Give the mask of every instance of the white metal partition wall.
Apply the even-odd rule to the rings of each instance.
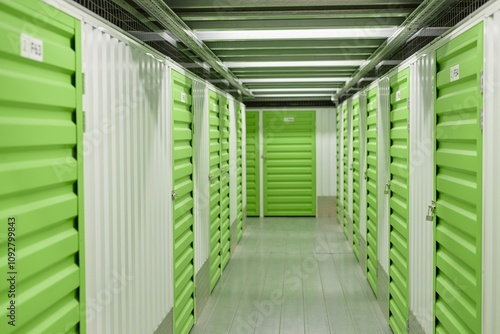
[[[320,109],[316,111],[316,170],[316,186],[317,196],[336,196],[336,138],[335,109]]]
[[[340,194],[337,194],[337,201],[340,201],[340,217],[337,217],[338,222],[343,226],[344,214],[343,206],[344,204],[344,164],[342,160],[344,156],[344,134],[343,136],[344,130],[344,111],[343,113],[344,105],[348,102],[345,102],[338,106],[340,118],[336,121],[339,122],[339,128],[340,150],[339,155],[340,153],[340,160],[339,158],[340,163],[337,167],[339,168],[340,182]]]
[[[243,104],[241,104],[242,129],[242,179],[243,185],[242,183],[243,191],[242,189],[243,211],[244,215],[243,219],[245,220],[247,196],[246,181],[247,180],[246,173],[246,106]]]
[[[500,212],[499,200],[500,196],[500,152],[500,113],[497,112],[500,105],[500,65],[497,58],[500,53],[500,11],[496,11],[493,15],[488,16],[485,20],[485,38],[484,42],[485,48],[485,69],[484,112],[483,159],[483,250],[483,314],[482,333],[496,333],[500,327],[500,319],[499,315],[500,305],[500,267],[498,263],[500,256],[500,226],[499,222]]]
[[[385,193],[386,184],[389,182],[389,170],[390,162],[389,149],[390,145],[389,120],[389,98],[390,94],[389,79],[386,77],[379,80],[378,111],[378,166],[377,170],[378,176],[378,186],[377,184],[378,198],[378,259],[380,264],[386,273],[388,273],[389,259],[389,195]]]
[[[409,118],[410,126],[409,141],[410,145],[409,188],[409,262],[410,310],[415,317],[426,334],[431,334],[433,329],[433,307],[434,303],[433,286],[433,221],[426,221],[428,207],[433,201],[434,183],[434,100],[435,58],[433,52],[418,58],[410,67],[410,97]]]
[[[210,234],[208,221],[210,214],[210,186],[208,177],[209,173],[209,123],[208,100],[208,89],[205,83],[194,79],[193,84],[194,122],[194,188],[194,236],[195,258],[195,273],[196,275],[208,259],[210,251]]]
[[[86,221],[85,235],[86,239],[87,325],[88,333],[153,333],[171,309],[173,304],[171,247],[172,243],[172,225],[169,205],[171,188],[170,165],[170,118],[168,65],[154,58],[153,52],[123,37],[128,43],[123,42],[119,33],[104,31],[86,23],[83,27],[83,64],[85,76],[84,109],[87,123],[84,138],[85,209]]]
[[[348,148],[348,209],[347,207],[349,225],[352,226],[353,214],[353,118],[352,97],[347,101],[348,115],[348,141],[349,139]],[[351,229],[349,238],[352,242],[352,227]]]
[[[366,92],[362,92],[359,96],[360,110],[359,122],[360,142],[360,180],[359,178],[360,186],[360,215],[359,220],[360,226],[360,234],[366,242],[366,236],[367,210],[366,185],[367,181],[365,175],[367,167],[366,163],[367,155],[366,143],[367,117],[367,101]]]
[[[236,108],[235,103],[240,103],[234,100],[231,95],[227,95],[229,102],[229,132],[229,165],[230,187],[230,222],[231,226],[235,221],[236,223],[238,213],[237,206],[237,139],[237,125]]]

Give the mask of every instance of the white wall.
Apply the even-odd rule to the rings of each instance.
[[[83,27],[83,65],[85,76],[84,110],[86,117],[86,127],[84,147],[86,270],[87,314],[88,333],[153,333],[172,307],[172,246],[172,229],[170,209],[171,174],[170,137],[171,130],[168,65],[146,54],[147,50],[138,45],[127,43],[87,23]]]
[[[500,254],[500,226],[499,222],[500,212],[500,176],[498,172],[500,168],[500,114],[498,110],[500,103],[500,65],[497,58],[500,53],[500,11],[496,11],[493,15],[489,15],[485,20],[485,67],[484,115],[483,150],[483,281],[483,333],[497,333],[500,326],[499,312],[500,308],[500,268],[499,264]]]
[[[210,187],[208,178],[209,172],[209,123],[208,100],[208,89],[205,83],[197,80],[193,80],[194,125],[195,129],[194,134],[194,181],[195,185],[194,198],[194,233],[195,261],[195,274],[199,271],[208,259],[210,252],[209,230],[210,202]]]
[[[410,107],[409,120],[410,124],[409,143],[410,147],[409,166],[409,263],[410,308],[411,311],[427,334],[432,334],[434,320],[433,315],[434,300],[433,291],[433,222],[426,221],[428,208],[434,197],[434,100],[435,60],[433,52],[419,58],[410,67]]]
[[[229,137],[230,135],[229,144],[229,159],[230,193],[230,223],[231,225],[236,222],[238,213],[237,202],[237,121],[235,103],[240,103],[234,100],[231,96],[228,95],[229,103]]]
[[[317,196],[336,196],[336,122],[336,110],[332,108],[330,109],[320,109],[316,111],[316,182]]]

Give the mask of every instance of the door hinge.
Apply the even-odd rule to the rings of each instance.
[[[480,93],[483,94],[484,90],[484,70],[480,72]]]
[[[480,111],[480,123],[481,131],[484,131],[484,108],[481,108]]]
[[[407,125],[408,133],[410,133],[410,123],[409,119]]]
[[[406,327],[407,332],[409,333],[410,331],[410,322],[411,321],[407,320]]]
[[[82,73],[82,95],[85,94],[85,73]]]
[[[410,97],[408,97],[408,105],[407,106],[409,112],[410,110]]]

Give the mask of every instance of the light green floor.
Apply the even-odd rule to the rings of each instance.
[[[391,333],[374,296],[350,247],[344,237],[341,227],[331,219],[299,218],[248,218],[244,235],[226,270],[214,290],[192,333],[220,334],[281,333],[287,334],[304,333],[318,334],[329,333],[349,334],[354,333],[366,334]]]

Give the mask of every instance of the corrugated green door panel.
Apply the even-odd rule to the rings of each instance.
[[[409,97],[409,67],[390,77],[390,197],[389,202],[390,206],[389,263],[389,323],[394,333],[403,333],[407,331],[407,325],[409,310],[409,226],[409,173],[409,144],[408,121],[409,111],[408,107]]]
[[[247,201],[247,216],[260,216],[260,173],[259,168],[260,164],[259,153],[259,112],[246,112],[246,171]]]
[[[342,207],[340,199],[341,193],[341,165],[342,161],[341,152],[342,154],[341,147],[341,126],[340,126],[342,119],[342,109],[337,107],[336,124],[336,129],[337,161],[337,165],[336,163],[337,169],[336,171],[337,175],[337,199],[336,203],[337,207],[337,220],[340,225],[341,222],[341,209]]]
[[[237,129],[237,229],[238,231],[237,236],[238,242],[241,238],[243,233],[243,166],[242,143],[243,145],[242,136],[242,111],[241,104],[237,102],[236,105]]]
[[[349,225],[348,221],[349,217],[348,211],[349,205],[348,206],[349,198],[349,119],[347,102],[345,102],[343,106],[343,158],[344,170],[343,168],[344,176],[344,191],[343,214],[343,228],[346,238],[348,238],[348,231]]]
[[[316,216],[316,185],[315,112],[300,112],[264,112],[264,154],[266,158],[264,162],[264,216]]]
[[[483,24],[479,24],[448,43],[436,51],[436,95],[435,108],[436,116],[435,187],[436,213],[434,234],[435,242],[434,262],[435,266],[435,333],[481,333],[482,249],[482,146],[481,113],[483,97],[481,91],[481,73],[483,69]]]
[[[366,141],[367,159],[366,163],[367,167],[366,175],[367,203],[367,221],[366,225],[367,229],[366,243],[367,265],[367,279],[376,296],[377,294],[378,280],[377,276],[378,260],[378,244],[377,189],[377,165],[378,161],[377,156],[378,149],[377,140],[377,126],[378,94],[378,88],[375,87],[367,92],[367,118]]]
[[[0,237],[0,307],[0,333],[85,333],[85,295],[83,202],[82,92],[80,22],[39,1],[14,1],[0,0]],[[10,305],[11,301],[15,302],[15,326],[9,325]],[[7,279],[14,275],[16,288],[15,296],[9,296],[10,285]],[[9,263],[9,251],[15,252],[15,262]],[[8,241],[8,227],[12,232]]]
[[[221,182],[221,254],[222,268],[225,268],[230,258],[230,239],[231,235],[230,230],[230,188],[229,184],[230,180],[229,173],[229,140],[230,136],[229,131],[230,124],[229,115],[229,100],[224,96],[220,96],[219,102],[220,108],[221,160],[221,176],[220,174]]]
[[[173,223],[174,227],[173,236],[174,245],[173,249],[174,265],[174,334],[188,334],[194,324],[195,317],[194,308],[195,303],[194,262],[194,234],[193,227],[194,223],[193,208],[194,203],[193,196],[194,185],[193,180],[193,154],[192,139],[193,119],[192,80],[173,70],[172,77],[173,129],[172,133],[173,145]]]
[[[210,198],[210,286],[212,291],[220,277],[222,268],[221,263],[221,195],[220,191],[221,187],[220,179],[221,147],[220,142],[219,95],[213,91],[209,91],[209,145],[210,149],[209,158],[209,162]]]
[[[360,235],[360,202],[361,198],[360,193],[360,176],[361,178],[360,171],[361,166],[360,161],[361,157],[360,134],[360,101],[358,97],[352,101],[352,131],[353,145],[353,162],[352,166],[353,170],[353,238],[353,252],[359,261],[360,251],[359,239]]]

